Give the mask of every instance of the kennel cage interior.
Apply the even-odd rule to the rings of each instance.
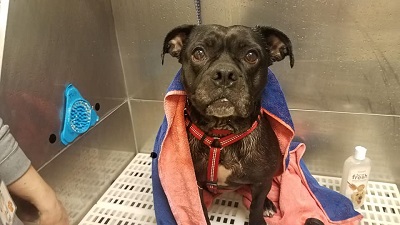
[[[139,153],[119,176],[80,222],[79,225],[87,225],[106,224],[110,225],[125,224],[131,224],[152,225],[156,224],[152,191],[151,178],[151,159],[148,153]],[[391,183],[377,182],[369,181],[365,203],[358,211],[365,217],[361,221],[360,225],[396,225],[400,223],[400,193],[397,185]],[[217,197],[209,210],[209,217],[212,225],[248,225],[248,210],[243,206],[241,196],[233,192],[229,192]],[[315,177],[320,184],[335,191],[339,192],[341,179],[336,177],[315,175]],[[152,151],[152,144],[144,147],[143,151]]]
[[[163,67],[159,54],[165,34],[179,24],[195,24],[199,22],[193,1],[151,1],[106,0],[94,1],[62,0],[57,1],[10,1],[7,16],[0,16],[4,43],[0,82],[0,115],[9,126],[23,150],[48,183],[54,188],[70,214],[72,224],[155,224],[151,190],[149,157],[157,130],[163,119],[163,100],[167,87],[181,65],[171,57],[166,57]],[[399,204],[400,164],[396,161],[400,156],[400,107],[399,56],[400,35],[396,16],[400,13],[400,2],[387,0],[381,1],[316,1],[306,0],[294,3],[257,0],[253,1],[212,1],[202,0],[200,5],[203,24],[271,25],[285,32],[292,40],[296,63],[293,69],[289,69],[286,62],[275,64],[271,67],[282,86],[295,126],[297,139],[306,143],[307,149],[304,158],[307,166],[321,184],[337,191],[343,163],[357,144],[368,148],[368,156],[373,161],[367,202],[360,211],[365,217],[363,224],[399,224]],[[68,146],[61,144],[59,135],[61,124],[60,114],[63,104],[62,94],[67,83],[73,83],[96,109],[100,121],[86,133]],[[246,224],[247,213],[236,195],[226,195],[216,200],[210,212],[214,224]],[[2,14],[6,1],[0,1]]]

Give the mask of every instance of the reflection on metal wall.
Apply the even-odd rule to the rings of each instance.
[[[2,78],[0,84],[0,115],[10,127],[21,147],[32,161],[35,167],[39,167],[52,158],[64,148],[58,139],[54,144],[49,143],[49,136],[54,133],[58,136],[61,128],[60,117],[63,104],[63,92],[67,84],[71,82],[78,88],[83,96],[93,104],[100,103],[100,109],[98,114],[102,118],[126,100],[126,93],[116,37],[111,5],[108,0],[91,0],[87,1],[69,0],[58,1],[45,0],[41,1],[11,1],[10,5],[2,71]]]
[[[154,146],[154,142],[157,130],[155,129],[159,127],[163,120],[163,104],[158,101],[151,101],[153,100],[148,101],[138,100],[132,99],[130,102],[131,106],[131,110],[132,120],[136,122],[134,127],[135,129],[135,139],[138,140],[137,147],[138,149],[142,149],[146,146]]]
[[[195,15],[192,0],[166,1],[157,1],[137,0],[133,1],[127,0],[111,0],[121,57],[128,90],[129,94],[134,98],[160,100],[164,97],[164,92],[170,81],[172,76],[179,69],[179,64],[167,56],[163,68],[161,65],[161,58],[162,42],[166,34],[173,26],[185,23],[195,23]]]
[[[400,117],[400,53],[400,31],[398,27],[398,16],[400,12],[400,2],[387,0],[383,1],[313,1],[309,0],[297,1],[266,1],[262,0],[246,1],[236,1],[224,0],[220,1],[202,0],[203,23],[217,23],[225,25],[240,24],[252,26],[257,25],[271,25],[284,31],[293,40],[296,62],[294,68],[290,69],[286,62],[276,64],[272,67],[282,85],[294,118],[298,134],[308,146],[305,158],[313,172],[324,171],[329,175],[340,175],[343,159],[352,154],[354,145],[365,145],[369,150],[368,154],[373,160],[373,177],[377,180],[400,182],[399,164],[394,161],[400,156],[400,129],[399,125]],[[160,62],[160,53],[164,35],[175,26],[185,23],[196,23],[196,19],[193,1],[185,0],[173,1],[145,1],[111,0],[124,72],[127,77],[128,92],[131,98],[160,101],[160,105],[169,82],[180,66],[175,60],[168,57],[163,67]],[[136,130],[145,125],[134,121]],[[138,139],[138,143],[145,141]]]

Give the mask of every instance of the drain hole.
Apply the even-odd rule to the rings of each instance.
[[[57,138],[58,137],[54,134],[51,134],[49,137],[49,142],[52,144],[56,142]]]
[[[100,104],[98,103],[96,103],[94,107],[95,110],[98,111],[100,110]]]

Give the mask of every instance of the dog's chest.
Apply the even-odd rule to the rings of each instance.
[[[220,150],[220,158],[218,165],[217,176],[218,180],[217,184],[220,186],[234,187],[246,184],[261,182],[266,178],[273,176],[281,162],[281,155],[278,142],[272,129],[259,127],[249,135],[245,137],[241,140],[231,145],[225,147]],[[197,179],[199,183],[207,182],[207,168],[209,165],[209,160],[210,148],[190,134],[189,135],[189,143],[193,162],[195,169]]]

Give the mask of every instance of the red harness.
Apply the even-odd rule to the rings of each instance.
[[[221,150],[225,147],[230,145],[242,139],[251,133],[259,124],[260,116],[258,118],[252,125],[250,128],[243,133],[239,134],[229,134],[223,137],[211,137],[206,134],[199,128],[191,122],[187,115],[185,119],[187,128],[193,136],[197,139],[201,141],[210,148],[209,155],[207,170],[207,180],[206,185],[210,192],[214,193],[214,194],[218,193],[218,184],[217,186],[218,178],[217,179],[218,171],[218,167],[220,155]]]

